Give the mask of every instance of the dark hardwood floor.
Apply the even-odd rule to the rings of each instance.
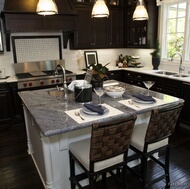
[[[4,125],[0,124],[0,189],[42,189],[44,188],[41,181],[36,169],[33,163],[31,156],[27,154],[27,150],[26,135],[24,124]],[[172,137],[171,143],[170,164],[170,169],[171,189],[190,189],[190,134],[181,130],[177,129]],[[140,183],[138,179],[132,174],[129,171],[127,179],[128,183],[128,188],[136,189],[140,189]],[[151,161],[149,161],[148,166],[149,166],[148,171],[150,178],[160,174],[161,173],[161,169]],[[109,182],[107,182],[107,188],[112,189],[117,189],[121,188],[119,184],[113,179],[109,179]],[[162,181],[155,184],[149,188],[156,189],[161,189],[165,188],[165,183],[166,182]]]

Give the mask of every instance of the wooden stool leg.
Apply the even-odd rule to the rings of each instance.
[[[169,169],[169,157],[170,149],[171,148],[167,147],[165,157],[165,167],[166,181],[166,186],[169,187],[170,186],[170,182]]]
[[[69,155],[70,163],[70,171],[71,185],[71,189],[75,189],[75,185],[72,178],[75,176],[75,164],[74,160],[71,155]]]
[[[142,189],[143,189],[147,188],[145,187],[146,185],[146,181],[147,167],[147,157],[144,157],[144,155],[141,159],[141,176],[142,182],[141,180],[142,184]]]
[[[123,172],[122,179],[122,187],[123,189],[127,189],[127,183],[126,182],[127,174],[126,169],[127,171],[127,167],[128,166],[124,165],[122,171]]]
[[[90,189],[95,189],[94,183],[95,184],[94,178],[90,176],[89,179],[89,181]]]

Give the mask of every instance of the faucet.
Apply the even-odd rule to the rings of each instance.
[[[181,56],[180,57],[180,61],[179,70],[179,76],[183,75],[182,74],[182,70],[183,72],[185,68],[182,66],[182,55],[179,53],[178,52],[174,53],[171,57],[171,61],[173,61],[173,57],[177,55]]]
[[[55,69],[54,73],[55,77],[58,73],[58,69],[61,69],[63,73],[63,87],[60,88],[57,86],[58,91],[63,90],[65,91],[65,95],[66,95],[68,87],[67,88],[66,77],[66,73],[65,69],[62,65],[58,64]]]

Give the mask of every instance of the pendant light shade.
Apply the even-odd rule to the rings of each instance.
[[[109,15],[109,11],[107,6],[106,5],[104,0],[96,0],[93,7],[92,12],[92,17],[100,17],[98,18],[103,17],[108,17]]]
[[[133,20],[148,20],[149,16],[148,18],[148,14],[143,0],[138,0],[137,3],[136,8],[133,14]]]
[[[44,15],[49,15],[58,14],[58,10],[56,5],[54,1],[55,0],[39,0],[39,2],[38,2],[36,10],[37,14]]]

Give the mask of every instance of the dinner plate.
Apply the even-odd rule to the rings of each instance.
[[[84,113],[90,115],[100,115],[96,112],[94,112],[90,110],[83,106],[84,107],[80,110]],[[107,107],[102,106],[102,107],[104,110],[104,114],[110,111],[108,110],[110,109],[105,108]]]
[[[156,101],[154,98],[155,101],[144,101],[137,98],[133,97],[132,100],[138,103],[145,104],[151,104],[156,103]]]

